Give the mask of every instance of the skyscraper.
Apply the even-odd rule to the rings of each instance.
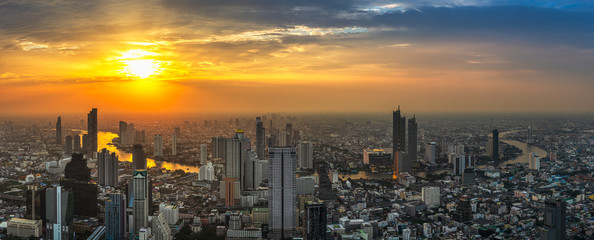
[[[307,141],[304,141],[299,144],[298,153],[298,157],[299,167],[302,169],[312,169],[313,167],[313,148],[312,143],[311,143]]]
[[[260,117],[256,117],[256,144],[257,144],[256,148],[256,152],[258,156],[259,159],[266,159],[266,154],[265,150],[266,146],[266,137],[264,125]]]
[[[127,134],[127,123],[123,121],[120,121],[119,124],[119,136],[120,144],[123,145],[127,145],[128,143],[127,138],[126,140]]]
[[[425,161],[432,164],[435,163],[436,153],[436,143],[434,142],[430,142],[425,145]]]
[[[393,112],[393,153],[396,153],[398,151],[406,151],[405,140],[405,127],[406,121],[405,117],[401,116],[400,110],[400,106],[398,106],[398,110],[394,111]]]
[[[465,167],[466,169],[466,159],[465,155],[460,155],[455,157],[454,157],[453,161],[454,169],[454,175],[461,176],[464,172]]]
[[[119,240],[125,238],[126,215],[126,200],[124,195],[119,193],[112,193],[109,200],[105,202],[105,228],[106,226],[105,235],[105,240]]]
[[[320,200],[321,201],[307,201],[306,205],[304,240],[322,240],[327,239],[326,233],[327,223],[327,210],[324,202]]]
[[[73,149],[73,145],[72,136],[66,136],[65,139],[65,148],[66,154],[71,154]]]
[[[540,158],[536,153],[532,152],[531,151],[528,155],[529,159],[529,169],[534,170],[540,170]]]
[[[175,132],[173,133],[172,134],[172,155],[174,155],[174,157],[177,153],[177,136]]]
[[[74,214],[91,217],[97,217],[98,208],[97,207],[97,203],[98,189],[96,184],[91,182],[91,170],[87,166],[87,159],[84,158],[82,154],[72,153],[72,159],[65,167],[64,174],[65,172],[65,177],[60,180],[60,184],[65,188],[73,192],[74,198]]]
[[[281,146],[294,146],[295,144],[294,139],[293,128],[291,123],[288,123],[287,122],[285,131],[286,133],[285,137],[286,145],[284,144]]]
[[[61,145],[62,143],[62,129],[61,120],[61,116],[58,116],[56,124],[56,143]]]
[[[541,232],[541,240],[550,240],[565,239],[566,223],[566,213],[567,203],[562,200],[545,200],[544,221],[544,226]]]
[[[45,210],[41,208],[42,202],[42,192],[37,185],[28,185],[28,189],[26,192],[26,202],[27,206],[26,213],[26,218],[29,219],[34,220],[38,220],[42,218],[42,210]],[[43,215],[45,216],[45,212]]]
[[[295,229],[296,195],[296,151],[295,147],[273,147],[269,149],[269,185],[270,233],[270,239],[279,239],[287,237],[292,237]]]
[[[417,161],[417,130],[416,116],[413,115],[413,118],[409,119],[408,122],[408,152],[409,158],[411,163]]]
[[[74,135],[73,142],[73,152],[80,152],[82,150],[81,145],[81,139],[80,135],[76,134],[78,135]]]
[[[177,138],[181,138],[181,128],[179,127],[175,127],[174,129],[174,133],[175,133]]]
[[[157,157],[162,157],[163,155],[163,145],[162,136],[160,135],[156,135],[155,134],[153,143],[154,151],[154,156]]]
[[[247,150],[251,149],[251,144],[250,140],[245,137],[244,133],[241,129],[237,129],[233,138],[226,140],[225,169],[225,176],[229,178],[237,178],[241,183],[241,187],[244,187],[243,179],[244,175],[244,164],[248,157]]]
[[[88,123],[87,121],[88,126],[89,146],[88,152],[89,151],[91,153],[92,157],[95,157],[97,153],[98,143],[98,135],[97,110],[98,109],[94,108],[89,112],[88,117]]]
[[[213,137],[212,140],[211,145],[212,143],[212,157],[213,159],[218,158],[226,159],[225,155],[226,153],[226,138],[220,137]]]
[[[145,154],[143,148],[143,146],[139,144],[135,144],[133,147],[133,162],[134,170],[146,170],[147,168],[147,163]]]
[[[146,170],[135,170],[133,174],[133,212],[134,235],[136,236],[141,228],[148,227],[148,223],[149,201],[148,196],[149,192],[148,181],[148,175]]]
[[[206,144],[200,144],[200,165],[205,165],[207,160],[208,155],[207,151],[207,147]]]
[[[46,188],[45,193],[45,206],[46,234],[52,240],[67,238],[69,230],[68,227],[72,221],[73,213],[73,207],[72,192],[66,190],[61,186],[53,188]]]
[[[153,217],[151,224],[154,238],[152,239],[157,240],[170,240],[172,239],[171,230],[168,224],[168,223],[163,215],[163,213],[159,213],[158,215]]]
[[[118,156],[115,155],[115,153],[111,153],[105,148],[98,154],[97,167],[98,183],[105,186],[117,187],[119,182],[118,179]]]
[[[492,145],[493,156],[492,154],[493,161],[498,162],[499,160],[499,133],[497,129],[494,129],[492,133],[492,141],[493,147]]]
[[[243,186],[247,189],[255,189],[259,187],[262,180],[262,171],[261,160],[257,158],[256,153],[251,149],[248,153],[248,157],[245,162],[244,171],[244,181]]]

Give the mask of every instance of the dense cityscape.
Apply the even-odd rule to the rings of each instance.
[[[0,239],[308,239],[594,239],[594,118],[587,114],[429,114],[423,115],[405,111],[407,106],[397,106],[390,112],[371,114],[298,114],[270,113],[238,116],[224,115],[125,118],[101,114],[101,109],[92,108],[87,114],[0,120]]]

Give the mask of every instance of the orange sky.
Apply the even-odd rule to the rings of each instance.
[[[473,1],[456,5],[416,5],[416,1],[371,1],[365,6],[349,1],[303,2],[304,6],[294,6],[284,1],[265,4],[251,1],[220,3],[213,1],[99,1],[91,3],[72,1],[6,1],[0,7],[0,114],[61,113],[85,112],[91,107],[98,107],[104,112],[286,112],[367,112],[388,111],[399,105],[416,112],[472,112],[591,112],[594,108],[594,52],[591,35],[581,35],[594,25],[594,15],[587,12],[527,5],[518,9],[511,6],[478,5]],[[493,22],[482,15],[505,16],[510,22]],[[521,19],[507,16],[510,10],[524,11]],[[557,23],[549,27],[538,24],[553,20]],[[459,23],[457,17],[467,19]]]

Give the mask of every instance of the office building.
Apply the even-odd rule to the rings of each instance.
[[[302,169],[313,169],[313,148],[312,143],[311,143],[307,141],[303,141],[299,144],[298,149],[298,159],[299,167]]]
[[[60,186],[53,188],[47,188],[45,195],[45,206],[46,214],[45,212],[46,222],[46,236],[50,239],[54,240],[65,239],[69,236],[69,226],[72,222],[73,216],[73,193],[64,189]]]
[[[288,123],[286,124],[285,133],[285,144],[280,144],[280,146],[295,146],[294,135],[293,126],[292,128],[292,123]]]
[[[212,162],[208,162],[206,165],[202,165],[199,170],[198,176],[198,180],[205,181],[214,181],[215,179],[215,170],[213,164],[212,166]]]
[[[171,228],[169,227],[168,223],[165,218],[163,213],[161,212],[156,216],[152,218],[151,227],[152,225],[152,229],[153,240],[169,240],[173,239],[171,232]]]
[[[66,136],[65,139],[65,150],[66,154],[72,154],[73,150],[73,145],[72,136]]]
[[[363,149],[363,161],[365,165],[368,165],[369,169],[373,172],[390,172],[395,171],[394,166],[394,160],[392,152],[391,154],[391,149],[379,149],[381,148],[371,150],[370,148]]]
[[[215,159],[217,158],[226,159],[225,155],[226,153],[226,140],[228,139],[221,137],[213,137],[212,140],[211,144],[212,150],[212,158]]]
[[[139,144],[137,144],[133,146],[133,164],[134,170],[146,170],[147,168],[147,163],[146,156],[143,149],[143,146]]]
[[[256,189],[259,187],[262,180],[262,167],[261,160],[256,156],[256,152],[251,150],[247,151],[248,157],[245,162],[244,169],[244,184],[243,182],[244,189]]]
[[[81,143],[81,139],[80,135],[76,134],[78,135],[74,135],[73,140],[73,152],[78,152],[79,154],[82,150]]]
[[[327,209],[324,202],[320,200],[316,201],[307,201],[306,206],[304,228],[304,240],[323,240],[327,239],[326,229],[327,227]]]
[[[62,131],[61,116],[58,116],[56,124],[56,132],[55,136],[56,138],[56,144],[62,145]]]
[[[172,143],[171,141],[172,154],[173,156],[177,155],[177,136],[175,132],[172,135]]]
[[[126,122],[122,121],[120,121],[119,124],[119,136],[120,144],[123,145],[129,145],[130,143],[130,141],[128,139],[128,125]]]
[[[8,221],[7,226],[7,234],[10,235],[21,238],[31,238],[29,237],[39,238],[42,234],[42,220],[36,220],[16,218],[13,218]]]
[[[135,170],[133,176],[133,222],[134,226],[133,230],[136,237],[139,233],[140,229],[148,227],[149,201],[149,195],[148,174],[146,170]]]
[[[464,155],[454,156],[453,162],[454,172],[453,170],[454,175],[460,176],[463,174],[464,170],[466,167],[466,158]]]
[[[200,165],[204,165],[206,164],[208,155],[207,148],[206,144],[200,144]]]
[[[440,188],[438,187],[434,187],[428,186],[430,187],[423,187],[421,192],[421,196],[424,203],[429,207],[435,207],[440,205]]]
[[[566,220],[567,218],[566,213],[567,203],[562,200],[545,200],[544,219],[544,226],[541,232],[541,240],[552,240],[565,239],[566,225]]]
[[[163,157],[163,143],[162,136],[160,135],[156,135],[155,134],[153,143],[154,151],[154,156],[157,157]]]
[[[430,142],[425,145],[425,161],[429,164],[433,164],[435,163],[436,155],[436,143],[434,142]]]
[[[397,111],[393,111],[393,153],[396,153],[398,151],[406,151],[405,138],[405,131],[406,131],[405,127],[406,121],[405,117],[401,116],[400,107],[399,105]]]
[[[268,154],[269,158],[269,195],[270,223],[269,227],[270,231],[270,235],[272,239],[291,238],[296,226],[295,220],[296,204],[296,177],[295,173],[296,169],[296,151],[295,147],[271,147]]]
[[[265,129],[260,117],[257,117],[256,120],[256,152],[259,159],[266,159],[266,154],[265,150],[266,146],[266,138]]]
[[[312,176],[304,176],[296,178],[296,194],[299,195],[313,195],[315,192],[315,184],[314,177]]]
[[[96,184],[91,182],[91,170],[87,166],[87,159],[84,158],[82,154],[73,153],[72,160],[67,164],[64,171],[65,176],[59,183],[66,189],[73,192],[74,200],[74,214],[89,217],[97,217],[98,209],[97,204],[98,188]]]
[[[118,179],[119,175],[118,174],[118,169],[119,171],[118,164],[119,164],[118,157],[115,153],[111,153],[106,149],[104,147],[98,155],[97,162],[97,175],[98,183],[105,186],[117,187],[119,182]]]
[[[226,205],[224,206],[232,206],[239,205],[241,197],[240,192],[240,183],[237,178],[223,178],[223,181],[220,182],[220,188],[219,197],[221,201]]]
[[[93,156],[91,157],[95,158],[98,150],[98,135],[97,110],[98,109],[94,108],[89,112],[88,117],[88,122],[87,120],[88,129],[89,148],[88,151]]]
[[[126,236],[126,225],[127,221],[126,216],[126,197],[122,194],[116,193],[112,193],[109,197],[110,199],[105,202],[105,240],[115,240],[124,239]]]
[[[26,210],[26,219],[37,220],[42,219],[42,215],[45,216],[45,213],[42,213],[43,209],[42,208],[42,204],[44,205],[44,203],[42,203],[42,193],[44,190],[40,190],[40,188],[36,185],[28,185],[27,188],[28,188],[26,192],[26,205],[27,209]]]
[[[408,152],[407,152],[411,163],[417,161],[417,142],[418,128],[416,120],[416,116],[413,115],[413,118],[409,119],[408,122]]]
[[[241,129],[237,129],[233,138],[226,140],[225,169],[225,177],[230,178],[235,178],[239,180],[242,188],[244,187],[244,165],[248,158],[248,154],[247,150],[251,149],[251,144],[250,140],[245,137],[244,133]]]
[[[531,152],[528,154],[529,160],[529,169],[538,171],[539,169],[540,171],[540,157],[535,153]]]
[[[492,133],[492,157],[493,161],[498,162],[499,160],[499,153],[500,155],[499,146],[499,133],[497,129],[494,129]]]

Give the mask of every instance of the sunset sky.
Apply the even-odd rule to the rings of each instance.
[[[594,112],[594,5],[593,1],[417,0],[394,1],[324,0],[143,0],[133,1],[111,0],[0,0],[0,115],[36,113],[56,113],[87,112],[93,106],[104,112],[161,112],[369,112],[390,111],[397,105],[406,106],[406,111],[429,112]]]

